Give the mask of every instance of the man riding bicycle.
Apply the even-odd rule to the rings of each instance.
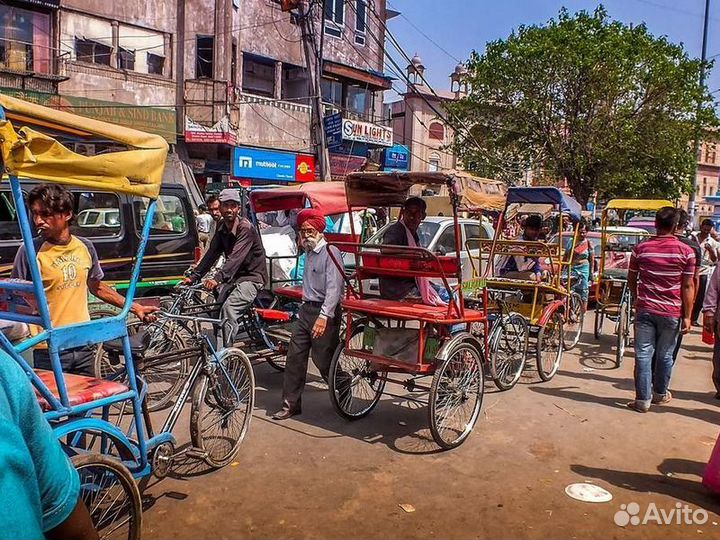
[[[221,256],[225,255],[225,261],[212,278],[205,281],[204,286],[211,291],[217,290],[219,301],[224,302],[220,313],[228,325],[228,330],[224,336],[224,345],[228,347],[232,346],[239,324],[240,317],[254,303],[259,291],[268,283],[265,252],[259,233],[249,220],[241,215],[241,197],[236,189],[224,189],[219,196],[222,218],[204,256],[190,275],[182,282],[187,285],[197,282],[209,271]]]

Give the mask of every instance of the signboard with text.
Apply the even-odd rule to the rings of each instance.
[[[342,119],[342,139],[347,140],[382,146],[393,147],[393,134],[392,129],[367,122],[358,121],[350,119]]]
[[[384,150],[384,166],[385,170],[408,170],[409,166],[409,150],[405,145],[396,144],[389,148]]]
[[[289,182],[307,182],[314,181],[316,172],[314,156],[260,149],[241,147],[235,147],[233,151],[231,172],[233,177]]]
[[[342,127],[343,121],[340,113],[337,113],[327,116],[323,119],[326,138],[328,148],[332,148],[340,146],[343,140],[342,133]]]

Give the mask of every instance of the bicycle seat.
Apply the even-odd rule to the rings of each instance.
[[[136,333],[129,336],[130,345],[131,351],[133,355],[142,355],[148,348],[150,344],[150,337],[149,333],[143,330],[141,330]],[[103,347],[107,352],[123,354],[123,340],[119,338],[117,339],[108,341],[103,343]]]

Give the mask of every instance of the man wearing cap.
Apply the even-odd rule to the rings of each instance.
[[[218,288],[219,297],[223,302],[221,313],[224,320],[228,321],[228,328],[224,339],[226,347],[232,346],[238,327],[238,321],[241,316],[252,304],[257,296],[259,290],[267,284],[267,274],[265,252],[260,236],[249,220],[241,215],[241,197],[236,189],[224,189],[219,196],[222,219],[202,259],[184,283],[191,284],[201,279],[212,267],[222,254],[226,259],[212,279],[206,280],[205,287],[211,291]]]
[[[312,359],[323,377],[327,382],[332,355],[339,343],[340,315],[340,302],[343,290],[343,276],[335,261],[341,264],[341,254],[335,246],[328,246],[323,234],[326,224],[323,214],[315,209],[305,209],[298,214],[297,220],[301,244],[306,254],[302,285],[303,289],[303,303],[294,326],[288,350],[284,375],[282,408],[272,416],[276,420],[284,420],[301,413],[301,397],[306,379],[309,353],[312,352]]]

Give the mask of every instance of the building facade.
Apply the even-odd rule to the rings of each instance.
[[[283,12],[279,0],[157,0],[151,3],[135,0],[112,4],[98,0],[9,0],[0,4],[0,92],[96,118],[164,135],[180,158],[191,165],[201,184],[227,182],[234,173],[232,161],[238,147],[247,148],[264,157],[260,162],[276,166],[274,155],[281,161],[291,153],[303,158],[315,155],[319,130],[312,131],[311,114],[313,100],[307,58],[315,59],[321,50],[323,115],[340,115],[342,122],[359,123],[359,129],[374,132],[382,113],[382,95],[391,82],[383,73],[386,0],[327,0],[324,13],[314,2],[313,19],[305,27],[299,14],[309,6],[305,1],[295,12]],[[332,151],[342,166],[362,164],[375,145],[371,142],[342,140]],[[305,180],[312,176],[314,160],[302,159]],[[252,181],[257,171],[249,170],[239,178]]]
[[[432,91],[425,83],[425,68],[420,57],[416,54],[407,68],[407,75],[410,82],[400,100],[388,104],[387,108],[396,142],[410,149],[410,171],[436,171],[458,168],[457,158],[451,150],[454,138],[453,130],[443,119],[447,117],[446,103],[462,96],[468,90],[464,80],[465,68],[459,64],[450,77],[451,89]]]

